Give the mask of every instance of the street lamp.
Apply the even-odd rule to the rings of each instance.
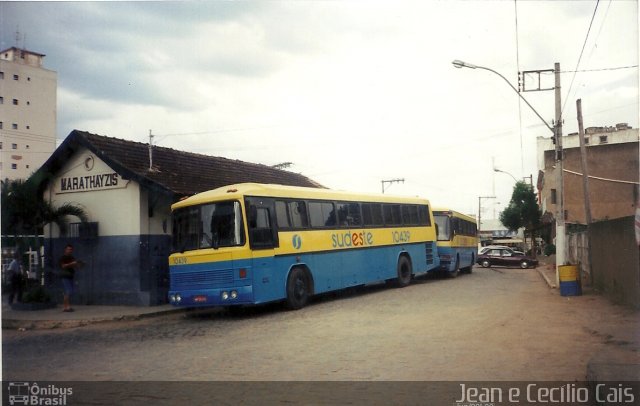
[[[518,182],[516,178],[511,174],[508,172],[495,168],[494,167],[494,172],[497,172],[506,174],[512,177],[514,181],[515,182],[517,183]]]
[[[556,243],[557,247],[556,254],[556,283],[559,278],[558,271],[558,267],[565,264],[565,225],[563,199],[563,178],[562,169],[563,165],[562,142],[562,128],[560,84],[560,64],[556,62],[554,67],[555,79],[555,113],[556,118],[555,123],[555,127],[551,127],[521,94],[503,75],[492,69],[468,63],[459,60],[455,60],[451,63],[457,68],[483,69],[491,72],[501,77],[518,95],[531,109],[552,133],[556,144],[556,160],[561,169],[557,173],[557,188],[559,196],[559,204],[557,205],[556,222]]]
[[[555,134],[555,130],[547,123],[533,107],[520,93],[503,75],[496,71],[492,69],[485,67],[464,62],[460,60],[455,60],[451,63],[457,68],[460,68],[481,69],[489,71],[497,75],[503,79],[518,95],[533,111],[543,122],[550,131]]]

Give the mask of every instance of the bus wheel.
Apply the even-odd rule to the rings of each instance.
[[[288,278],[286,292],[287,290],[287,296],[286,300],[288,308],[292,310],[296,310],[305,306],[309,299],[310,291],[309,287],[310,285],[307,274],[305,271],[300,268],[294,268],[290,273]]]
[[[460,262],[459,255],[456,256],[456,261],[454,265],[454,269],[453,271],[448,273],[448,276],[451,278],[455,278],[459,276],[460,272],[460,267],[459,269]]]
[[[396,282],[398,287],[405,287],[410,284],[412,275],[412,267],[411,262],[407,256],[401,255],[398,261],[397,269],[397,273],[398,277]]]
[[[473,271],[473,266],[475,263],[475,257],[472,253],[471,261],[470,265],[466,268],[464,269],[465,273],[471,274]]]

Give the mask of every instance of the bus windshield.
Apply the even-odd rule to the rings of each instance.
[[[450,221],[449,216],[445,215],[435,214],[434,212],[434,219],[437,226],[437,241],[450,241],[451,237]]]
[[[227,247],[244,245],[244,239],[241,204],[237,201],[228,201],[183,208],[173,211],[173,235],[172,242],[173,252],[181,252],[198,249]]]

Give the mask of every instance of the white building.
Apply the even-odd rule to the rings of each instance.
[[[46,161],[56,148],[56,110],[57,72],[43,68],[43,60],[45,55],[13,47],[0,52],[0,179],[26,179]]]

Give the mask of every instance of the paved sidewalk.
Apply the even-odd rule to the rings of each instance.
[[[636,323],[623,323],[614,331],[608,332],[607,345],[593,355],[588,362],[586,374],[586,379],[594,387],[600,383],[623,382],[640,382],[640,329]],[[556,281],[555,256],[544,257],[540,255],[537,270],[550,288],[554,289],[558,288]],[[587,286],[584,290],[585,295],[599,294]],[[629,308],[629,314],[639,314]],[[554,292],[560,293],[559,289]]]
[[[2,329],[45,329],[77,327],[95,323],[123,320],[133,320],[186,311],[181,308],[176,308],[168,304],[164,305],[144,307],[140,306],[112,306],[90,305],[79,305],[73,306],[75,312],[63,312],[61,304],[51,309],[37,310],[13,310],[3,299],[2,308]]]
[[[557,288],[556,278],[555,263],[555,255],[549,256],[543,256],[538,256],[539,263],[536,270],[541,276],[545,281],[550,288]]]

